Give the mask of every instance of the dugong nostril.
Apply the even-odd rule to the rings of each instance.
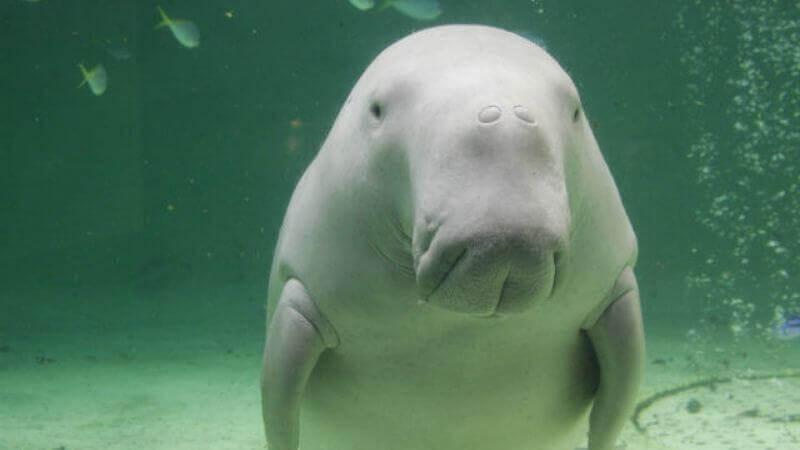
[[[529,111],[524,106],[520,105],[515,105],[513,108],[514,114],[521,120],[527,123],[532,125],[536,125],[536,121]]]
[[[495,122],[500,118],[502,114],[502,110],[498,106],[494,105],[490,105],[485,107],[479,112],[478,117],[479,122],[486,124],[489,124]]]

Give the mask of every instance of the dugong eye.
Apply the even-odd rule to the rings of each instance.
[[[575,107],[572,119],[574,123],[578,121],[580,117],[581,110],[580,106],[576,106],[578,107]]]
[[[370,106],[370,112],[374,119],[378,120],[382,119],[383,113],[383,111],[381,105],[377,102],[373,102]]]

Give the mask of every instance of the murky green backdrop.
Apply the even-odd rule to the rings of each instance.
[[[0,12],[0,343],[59,332],[64,336],[87,329],[112,330],[195,325],[198,334],[221,325],[241,330],[246,337],[263,334],[263,306],[272,248],[293,186],[318,148],[348,92],[364,68],[383,47],[417,29],[443,23],[484,23],[535,36],[563,65],[578,85],[588,117],[617,182],[641,244],[638,271],[647,324],[695,323],[698,330],[724,331],[732,336],[766,334],[781,316],[799,313],[800,211],[800,9],[796,1],[638,1],[580,2],[549,0],[441,1],[444,12],[435,22],[419,22],[391,10],[360,12],[345,1],[171,1],[161,4],[171,16],[193,20],[202,34],[198,48],[183,48],[166,29],[154,29],[158,19],[155,1],[114,1],[4,0]],[[107,92],[95,97],[82,82],[78,65],[104,64],[109,78]],[[212,290],[220,286],[235,287],[199,301],[193,293],[199,287]]]

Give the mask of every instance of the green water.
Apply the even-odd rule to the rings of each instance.
[[[616,181],[639,240],[638,274],[648,338],[648,373],[641,397],[696,380],[798,370],[797,341],[775,341],[771,328],[790,314],[800,314],[800,82],[800,5],[792,1],[628,1],[598,2],[441,0],[443,13],[432,22],[419,21],[392,10],[360,12],[346,0],[322,1],[203,2],[176,0],[161,5],[172,18],[192,20],[201,34],[199,46],[187,49],[165,28],[157,28],[156,2],[83,0],[79,2],[6,0],[0,6],[0,238],[0,449],[171,448],[263,448],[258,387],[268,269],[281,220],[296,181],[317,150],[357,77],[381,49],[417,29],[445,23],[482,23],[533,35],[564,67],[576,83],[593,130]],[[770,396],[788,398],[795,386],[757,387],[763,389],[761,414],[744,421],[736,410],[712,420],[764,436],[682,441],[681,448],[800,448],[797,422],[781,423],[776,442],[770,442]],[[673,448],[676,436],[660,436],[655,424],[640,445],[633,425],[626,432],[628,448]],[[108,88],[97,97],[84,85],[77,64],[105,66]],[[691,413],[678,402],[677,413],[702,417],[710,408]]]

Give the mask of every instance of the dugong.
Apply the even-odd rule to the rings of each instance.
[[[638,290],[633,270],[637,252],[636,238],[611,175],[596,142],[572,80],[551,56],[532,42],[507,31],[479,25],[449,25],[421,30],[389,46],[370,64],[349,95],[320,150],[299,181],[289,204],[276,246],[269,282],[266,337],[261,380],[264,425],[269,450],[500,450],[574,449],[587,434],[591,450],[610,449],[630,414],[643,372],[644,342]]]

